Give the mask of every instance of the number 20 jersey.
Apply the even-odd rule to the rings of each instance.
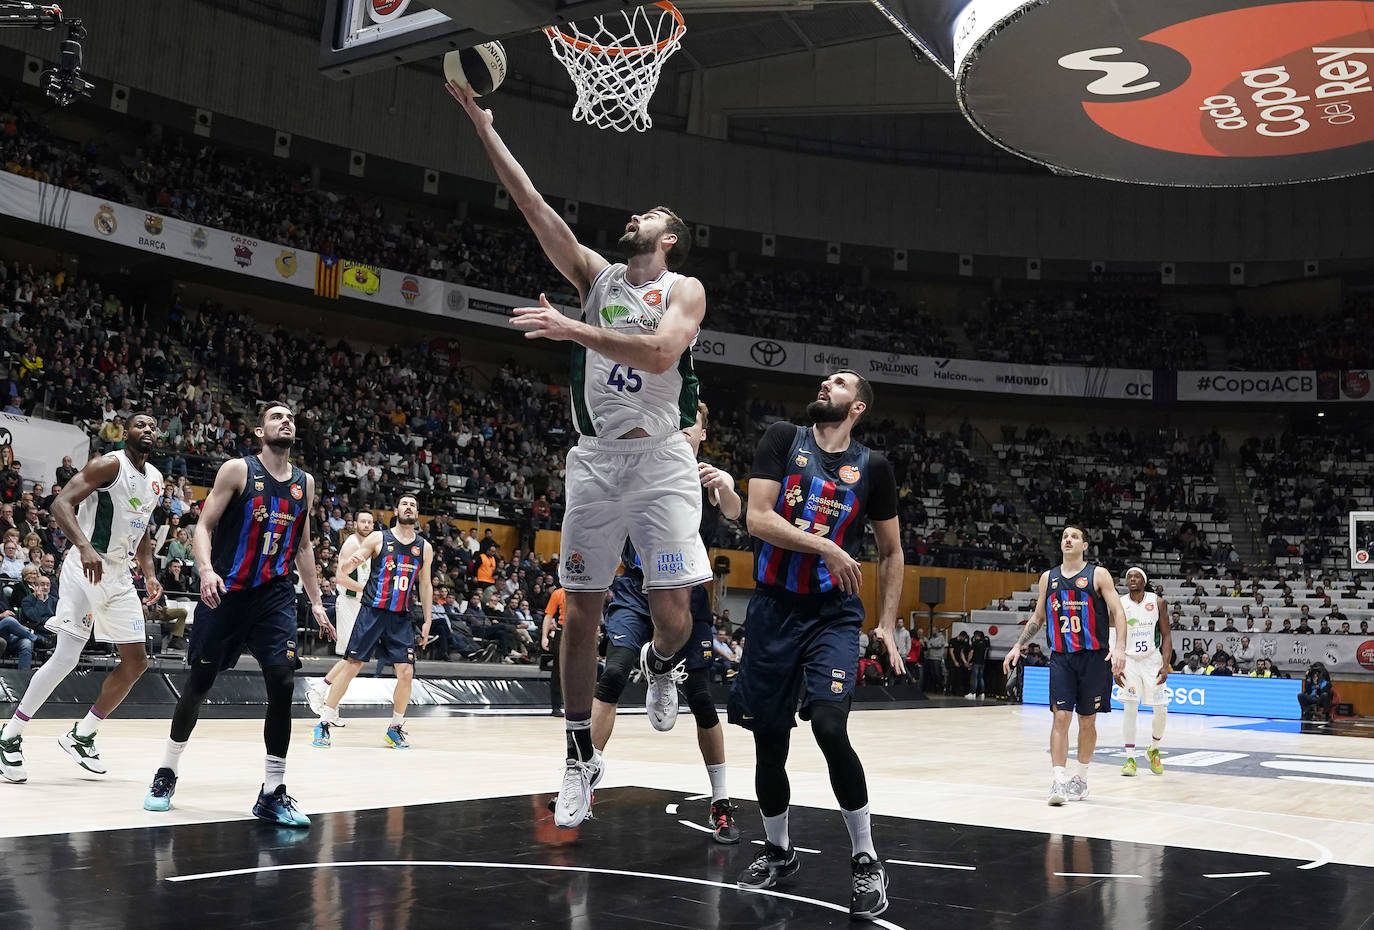
[[[1110,613],[1105,600],[1093,584],[1096,564],[1088,562],[1078,573],[1065,577],[1059,565],[1048,571],[1047,590],[1041,594],[1046,599],[1045,606],[1046,624],[1051,651],[1063,653],[1107,649],[1109,645]]]
[[[288,481],[279,481],[270,474],[256,455],[244,456],[247,467],[246,484],[235,500],[229,504],[214,531],[211,549],[212,567],[223,579],[227,592],[246,590],[280,578],[295,579],[294,559],[307,519],[307,474],[294,465]]]
[[[672,368],[658,374],[624,365],[577,344],[573,348],[570,391],[574,424],[581,435],[615,439],[638,427],[654,437],[691,426],[697,418],[698,380],[693,368],[691,345]],[[643,285],[631,285],[626,279],[627,265],[618,262],[605,267],[594,280],[585,300],[583,320],[590,325],[632,335],[645,335],[655,333],[668,307],[671,290],[684,276],[670,271]]]

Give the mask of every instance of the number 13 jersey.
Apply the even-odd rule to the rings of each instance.
[[[221,576],[228,592],[244,590],[281,578],[295,579],[294,559],[307,517],[307,474],[294,465],[288,481],[279,481],[270,474],[256,455],[244,456],[247,467],[246,484],[235,500],[228,505],[212,536],[211,561],[215,572]]]
[[[691,345],[673,366],[660,375],[625,365],[579,345],[574,345],[571,366],[571,396],[573,421],[580,435],[616,439],[636,428],[642,428],[651,436],[659,436],[695,424],[698,398],[698,380],[693,368]],[[684,276],[668,270],[644,285],[631,285],[626,279],[627,266],[621,262],[606,266],[593,281],[584,305],[583,321],[590,325],[631,335],[646,335],[656,332],[669,304],[671,289]]]

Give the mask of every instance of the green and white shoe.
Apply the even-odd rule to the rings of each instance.
[[[94,745],[95,734],[85,737],[78,735],[75,724],[71,731],[58,738],[59,745],[83,768],[95,774],[106,774],[107,770],[100,758],[99,752]]]
[[[1124,776],[1135,776],[1138,770],[1136,761],[1134,757],[1130,757],[1123,766],[1120,773]]]
[[[22,736],[17,736],[7,740],[0,739],[0,776],[13,783],[24,783],[27,779],[27,775],[23,760],[22,749]]]
[[[1150,768],[1153,774],[1162,775],[1164,771],[1158,748],[1149,748],[1146,753]]]

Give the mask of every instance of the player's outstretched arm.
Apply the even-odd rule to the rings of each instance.
[[[568,225],[537,191],[528,175],[495,130],[491,111],[482,108],[476,101],[470,88],[461,88],[451,82],[446,85],[449,92],[471,118],[479,139],[501,182],[526,219],[549,259],[566,279],[577,288],[584,300],[594,277],[609,264],[601,255],[579,243]]]
[[[1003,663],[1004,674],[1010,674],[1010,670],[1019,662],[1022,650],[1034,640],[1046,623],[1045,604],[1045,595],[1048,585],[1048,572],[1043,572],[1039,579],[1039,591],[1032,617],[1026,624],[1017,640],[1009,649]]]
[[[329,620],[323,602],[316,567],[310,523],[307,516],[302,531],[302,538],[295,556],[296,567],[301,579],[302,586],[310,601],[313,615],[319,629],[331,639],[335,639],[337,635]],[[306,515],[313,510],[315,487],[313,476],[307,474]]]
[[[76,515],[78,506],[97,489],[107,487],[118,478],[120,467],[117,455],[107,454],[90,461],[66,484],[53,502],[51,509],[52,519],[65,534],[79,554],[84,576],[93,584],[100,584],[104,565],[103,560],[79,526]]]
[[[878,625],[875,631],[886,649],[891,671],[898,676],[905,673],[905,658],[896,647],[895,630],[901,595],[905,568],[898,517],[872,522],[879,553],[880,612]]]
[[[201,515],[195,526],[192,545],[192,550],[201,584],[201,601],[211,608],[217,607],[225,590],[223,580],[214,570],[212,565],[211,544],[213,533],[231,501],[242,491],[247,479],[247,463],[240,457],[224,463],[217,472],[214,484],[202,507]]]
[[[705,314],[705,291],[699,280],[685,277],[674,286],[666,309],[654,333],[626,333],[591,325],[568,317],[551,305],[542,293],[539,307],[515,308],[511,324],[526,331],[526,338],[544,338],[556,341],[573,341],[599,354],[629,367],[660,374],[677,365],[696,337]]]

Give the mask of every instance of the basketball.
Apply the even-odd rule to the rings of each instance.
[[[493,41],[462,50],[451,51],[445,54],[443,64],[446,79],[463,87],[471,86],[477,97],[493,92],[501,85],[506,73],[506,53],[500,42]]]

